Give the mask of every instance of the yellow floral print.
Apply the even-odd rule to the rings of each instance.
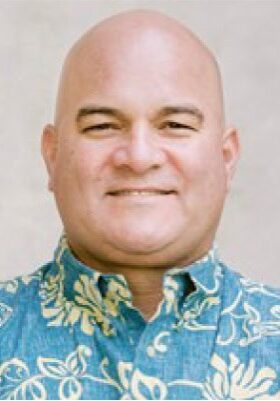
[[[229,365],[220,357],[216,354],[212,357],[211,364],[216,371],[214,374],[208,377],[205,384],[203,393],[206,398],[211,399],[239,399],[246,400],[258,398],[266,399],[268,395],[268,391],[276,378],[276,374],[274,370],[268,367],[263,367],[257,371],[254,364],[256,364],[254,359],[250,359],[248,366],[240,362],[237,356],[230,352],[229,359]]]

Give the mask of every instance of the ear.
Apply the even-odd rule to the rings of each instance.
[[[229,127],[224,133],[223,138],[223,155],[224,163],[226,171],[227,187],[227,191],[229,191],[231,184],[232,179],[236,168],[240,153],[240,146],[239,135],[237,129],[233,127]]]
[[[57,148],[57,133],[54,126],[50,124],[49,124],[44,127],[44,128],[41,141],[41,152],[47,168],[49,178],[48,185],[48,190],[53,191],[54,172],[55,168]]]

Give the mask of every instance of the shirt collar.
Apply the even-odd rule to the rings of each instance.
[[[51,274],[55,273],[56,280],[60,280],[60,290],[67,299],[74,299],[76,291],[80,291],[80,297],[86,296],[94,291],[95,302],[99,305],[100,309],[107,313],[105,309],[110,308],[110,314],[117,315],[119,303],[123,303],[132,308],[132,296],[125,279],[121,274],[104,274],[86,265],[75,258],[68,244],[66,236],[63,235],[55,252],[54,262]],[[183,267],[169,269],[165,274],[163,278],[163,290],[164,296],[169,304],[169,309],[182,297],[187,286],[191,280],[195,290],[194,292],[202,301],[206,298],[214,300],[219,288],[221,275],[221,269],[217,253],[217,249],[214,245],[205,256],[191,264]],[[190,306],[187,297],[183,305],[185,309]]]
[[[207,254],[198,260],[186,266],[178,268],[173,268],[167,271],[166,274],[167,277],[172,276],[183,276],[188,275],[193,283],[197,291],[201,291],[207,295],[214,294],[216,293],[219,287],[218,279],[221,275],[221,268],[218,255],[217,246],[214,244]]]

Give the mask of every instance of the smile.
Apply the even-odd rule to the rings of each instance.
[[[120,189],[122,190],[111,191],[107,193],[108,195],[115,196],[146,196],[163,195],[167,195],[173,194],[177,193],[173,190],[167,190],[149,189],[145,189],[141,190],[135,189]]]

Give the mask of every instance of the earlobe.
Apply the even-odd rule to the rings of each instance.
[[[53,192],[53,180],[55,164],[56,157],[57,143],[57,136],[56,131],[54,126],[50,124],[49,124],[44,127],[44,128],[41,141],[41,151],[48,173],[49,180],[48,181],[48,189]]]
[[[240,144],[239,135],[237,129],[233,127],[229,127],[225,132],[223,136],[223,155],[226,172],[227,184],[227,190],[229,191],[232,179],[236,168],[240,153]]]

